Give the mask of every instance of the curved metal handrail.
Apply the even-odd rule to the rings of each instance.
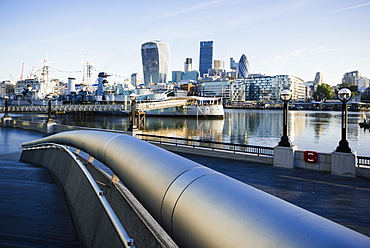
[[[23,146],[23,150],[32,149],[45,149],[49,148],[60,149],[68,153],[76,163],[84,174],[92,188],[95,194],[99,200],[118,235],[120,240],[124,246],[124,247],[129,248],[134,248],[134,240],[130,237],[125,229],[122,225],[119,219],[114,211],[110,205],[104,194],[104,191],[101,190],[90,173],[74,153],[62,145],[57,144],[53,143],[43,143],[33,146]]]

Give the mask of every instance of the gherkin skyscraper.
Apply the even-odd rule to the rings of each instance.
[[[247,58],[244,53],[242,55],[239,61],[238,66],[238,72],[239,78],[247,78],[249,75],[249,63]]]

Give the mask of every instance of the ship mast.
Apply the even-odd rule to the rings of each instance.
[[[87,92],[93,92],[93,88],[91,80],[92,71],[93,67],[93,65],[90,61],[89,55],[86,55],[85,70],[86,68],[86,83],[85,81],[86,88],[85,88]]]

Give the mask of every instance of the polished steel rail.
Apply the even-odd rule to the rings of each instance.
[[[72,131],[61,133],[28,143],[22,145],[27,146],[43,143],[58,143],[74,147],[86,152],[110,168],[113,172],[172,237],[180,247],[257,247],[370,247],[370,238],[259,190],[199,164],[128,135],[95,131]]]
[[[193,148],[201,148],[215,150],[222,150],[231,152],[236,153],[240,153],[253,154],[259,156],[263,155],[264,156],[269,156],[274,157],[274,148],[270,147],[257,146],[231,143],[211,141],[198,140],[192,139],[173,137],[163,136],[144,134],[136,134],[135,137],[148,142],[153,142],[163,144],[171,144],[177,146],[189,146]]]
[[[38,145],[32,146],[23,146],[23,150],[34,149],[47,149],[49,148],[62,150],[68,153],[70,157],[74,160],[84,174],[92,188],[96,196],[99,200],[104,209],[104,210],[112,224],[120,240],[124,247],[129,248],[134,248],[134,239],[130,238],[124,227],[122,225],[119,219],[106,198],[103,191],[100,189],[95,180],[86,168],[82,163],[76,156],[75,154],[65,147],[61,145],[53,143],[43,143]]]

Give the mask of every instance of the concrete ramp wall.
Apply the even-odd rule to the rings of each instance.
[[[80,169],[72,155],[61,148],[49,149],[51,148],[23,150],[20,161],[37,164],[45,167],[49,169],[57,181],[61,184],[63,188],[79,233],[79,238],[85,247],[125,247],[119,238],[112,224],[92,188],[88,180]],[[105,196],[130,237],[134,239],[134,243],[136,247],[178,247],[161,227],[122,184],[113,183],[111,177],[80,157],[78,159],[84,164],[90,173],[98,183]]]

